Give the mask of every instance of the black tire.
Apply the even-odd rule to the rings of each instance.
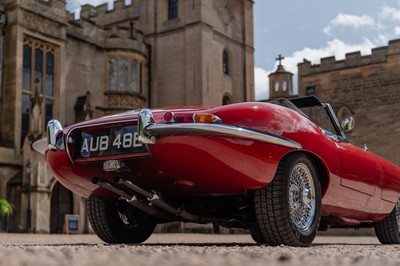
[[[379,222],[374,224],[374,227],[376,235],[379,240],[382,244],[400,244],[400,229],[399,225],[400,221],[400,200],[399,200],[390,214],[383,220]]]
[[[100,239],[108,243],[141,243],[148,239],[155,229],[156,224],[146,219],[147,215],[131,206],[129,206],[129,212],[127,208],[121,208],[121,204],[117,201],[104,200],[95,198],[88,198],[86,202],[88,217],[94,231]],[[118,210],[123,209],[128,212],[125,216]],[[127,217],[130,217],[123,221],[123,217]]]
[[[320,222],[321,202],[321,189],[313,161],[306,154],[295,154],[289,156],[280,162],[275,176],[272,183],[265,187],[254,191],[254,207],[256,222],[251,231],[251,235],[256,242],[262,244],[268,244],[272,246],[282,245],[297,246],[310,246],[315,237]],[[303,180],[300,185],[297,184]],[[301,220],[302,217],[306,219]]]
[[[265,239],[262,234],[258,226],[259,225],[255,225],[250,231],[250,234],[253,240],[257,243],[262,244],[266,243]]]

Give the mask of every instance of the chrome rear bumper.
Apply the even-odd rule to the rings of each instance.
[[[236,126],[204,123],[187,123],[155,124],[153,115],[151,111],[147,109],[144,109],[139,113],[138,120],[139,140],[146,144],[156,144],[156,138],[177,135],[212,135],[232,137],[243,138],[274,144],[296,149],[303,149],[300,143],[278,136],[270,134]],[[63,130],[59,121],[55,120],[48,121],[47,130],[47,138],[40,139],[33,144],[34,149],[43,154],[48,149],[52,151],[61,150],[65,150],[64,139],[63,137],[57,139],[57,135]]]
[[[296,149],[300,149],[302,148],[301,144],[282,137],[241,127],[217,124],[199,123],[155,124],[153,116],[150,110],[144,108],[139,114],[138,122],[139,124],[139,139],[146,144],[153,144],[156,142],[156,138],[160,137],[178,135],[202,135],[209,134],[214,135],[235,137],[249,139],[278,145]]]

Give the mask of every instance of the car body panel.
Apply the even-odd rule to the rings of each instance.
[[[92,177],[100,177],[110,183],[117,176],[131,181],[144,189],[157,192],[168,197],[186,197],[215,196],[243,194],[253,190],[267,186],[273,180],[280,161],[291,153],[300,152],[307,154],[316,162],[323,187],[322,216],[333,216],[344,224],[355,224],[365,222],[375,222],[383,219],[390,213],[399,196],[400,188],[400,171],[398,167],[371,153],[351,145],[340,137],[329,135],[302,114],[291,109],[276,104],[258,103],[241,103],[218,107],[186,107],[157,109],[151,110],[153,126],[161,125],[164,133],[156,136],[154,144],[147,144],[148,153],[113,155],[82,160],[75,160],[76,152],[68,142],[75,139],[83,132],[128,124],[136,126],[140,110],[133,111],[83,122],[63,129],[64,142],[68,144],[66,150],[46,151],[45,156],[51,170],[59,181],[69,189],[84,197],[118,198],[118,195],[92,183]],[[222,121],[221,125],[229,127],[229,132],[223,135],[219,130],[220,126],[205,125],[209,131],[193,130],[184,123],[186,131],[179,132],[179,123],[171,124],[166,123],[163,117],[166,112],[172,112],[176,116],[190,119],[194,113],[207,113],[217,116]],[[108,160],[120,160],[125,166],[117,172],[108,172],[103,170],[103,163]],[[268,136],[281,140],[280,144],[268,142]],[[230,134],[236,130],[248,130],[249,134]],[[284,145],[286,140],[300,146]],[[265,139],[254,137],[259,134],[266,135]],[[199,129],[202,125],[193,124],[194,129]]]
[[[348,143],[338,142],[337,145],[341,159],[342,169],[341,185],[369,195],[374,196],[377,185],[382,184],[381,179],[383,178],[382,167],[379,157],[376,156],[365,150],[359,148]]]

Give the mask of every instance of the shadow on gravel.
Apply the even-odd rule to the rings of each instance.
[[[39,243],[37,244],[34,243],[30,244],[16,244],[2,245],[9,247],[59,247],[79,247],[83,248],[88,247],[108,246],[112,247],[119,246],[145,247],[152,247],[156,246],[161,247],[177,246],[198,247],[253,247],[267,247],[276,248],[289,247],[287,246],[270,246],[262,244],[242,243],[162,243],[128,244],[116,244],[98,243],[94,244],[82,243],[76,243],[54,244],[49,244]],[[381,246],[381,244],[373,244],[359,243],[361,244],[353,243],[316,243],[318,244],[313,244],[309,247],[291,247],[294,248],[305,249],[309,248],[318,247],[326,247],[333,246],[331,247],[340,246],[359,246],[370,247]]]

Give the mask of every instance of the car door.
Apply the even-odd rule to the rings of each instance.
[[[371,196],[374,196],[377,185],[381,183],[381,179],[383,175],[381,161],[379,157],[363,149],[357,147],[349,143],[339,141],[335,141],[337,147],[340,155],[342,168],[341,185]]]

